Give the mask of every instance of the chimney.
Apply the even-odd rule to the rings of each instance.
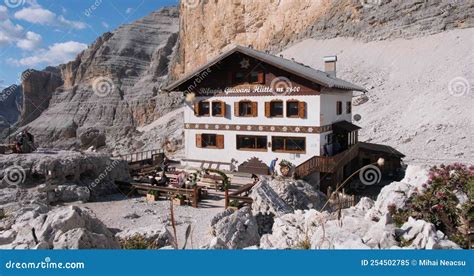
[[[329,74],[329,76],[334,77],[336,77],[336,68],[337,56],[326,56],[323,58],[325,65],[325,72]]]

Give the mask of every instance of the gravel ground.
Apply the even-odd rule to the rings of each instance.
[[[147,202],[144,196],[133,198],[127,198],[123,195],[114,195],[103,199],[99,202],[92,202],[80,204],[80,206],[90,208],[96,215],[96,216],[110,228],[121,230],[144,228],[154,228],[159,229],[166,225],[171,231],[170,220],[170,205],[168,200],[162,200],[155,202]],[[192,224],[192,235],[188,243],[187,249],[197,249],[209,242],[211,238],[210,231],[210,221],[216,214],[224,210],[222,201],[219,197],[212,200],[206,200],[200,203],[200,208],[193,208],[190,206],[175,206],[175,217],[177,225],[178,243],[182,246],[184,238],[184,234],[188,224]]]

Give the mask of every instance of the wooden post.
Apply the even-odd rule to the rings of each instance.
[[[194,185],[193,188],[193,200],[192,205],[194,208],[198,208],[198,199],[199,201],[198,194],[198,189],[197,185]]]
[[[225,208],[226,210],[229,206],[229,194],[228,189],[225,189]]]

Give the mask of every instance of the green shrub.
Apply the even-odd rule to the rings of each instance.
[[[466,235],[460,230],[463,223],[474,217],[472,204],[473,194],[474,170],[471,166],[469,169],[464,165],[456,163],[448,166],[442,165],[439,167],[435,166],[430,169],[429,173],[428,180],[423,186],[424,190],[423,193],[416,192],[408,199],[406,208],[397,210],[395,213],[392,209],[394,221],[400,227],[410,216],[416,219],[421,219],[433,223],[437,229],[446,234],[449,238],[465,248],[467,247]],[[470,199],[461,208],[458,208],[459,201],[455,194],[456,191],[465,193]]]
[[[125,239],[121,239],[119,240],[122,249],[130,249],[134,250],[139,249],[158,249],[154,241],[147,240],[143,235],[137,234],[133,236]]]

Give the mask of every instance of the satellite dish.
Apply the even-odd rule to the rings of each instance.
[[[356,122],[360,121],[362,117],[361,116],[360,114],[355,114],[353,117],[353,118]]]

